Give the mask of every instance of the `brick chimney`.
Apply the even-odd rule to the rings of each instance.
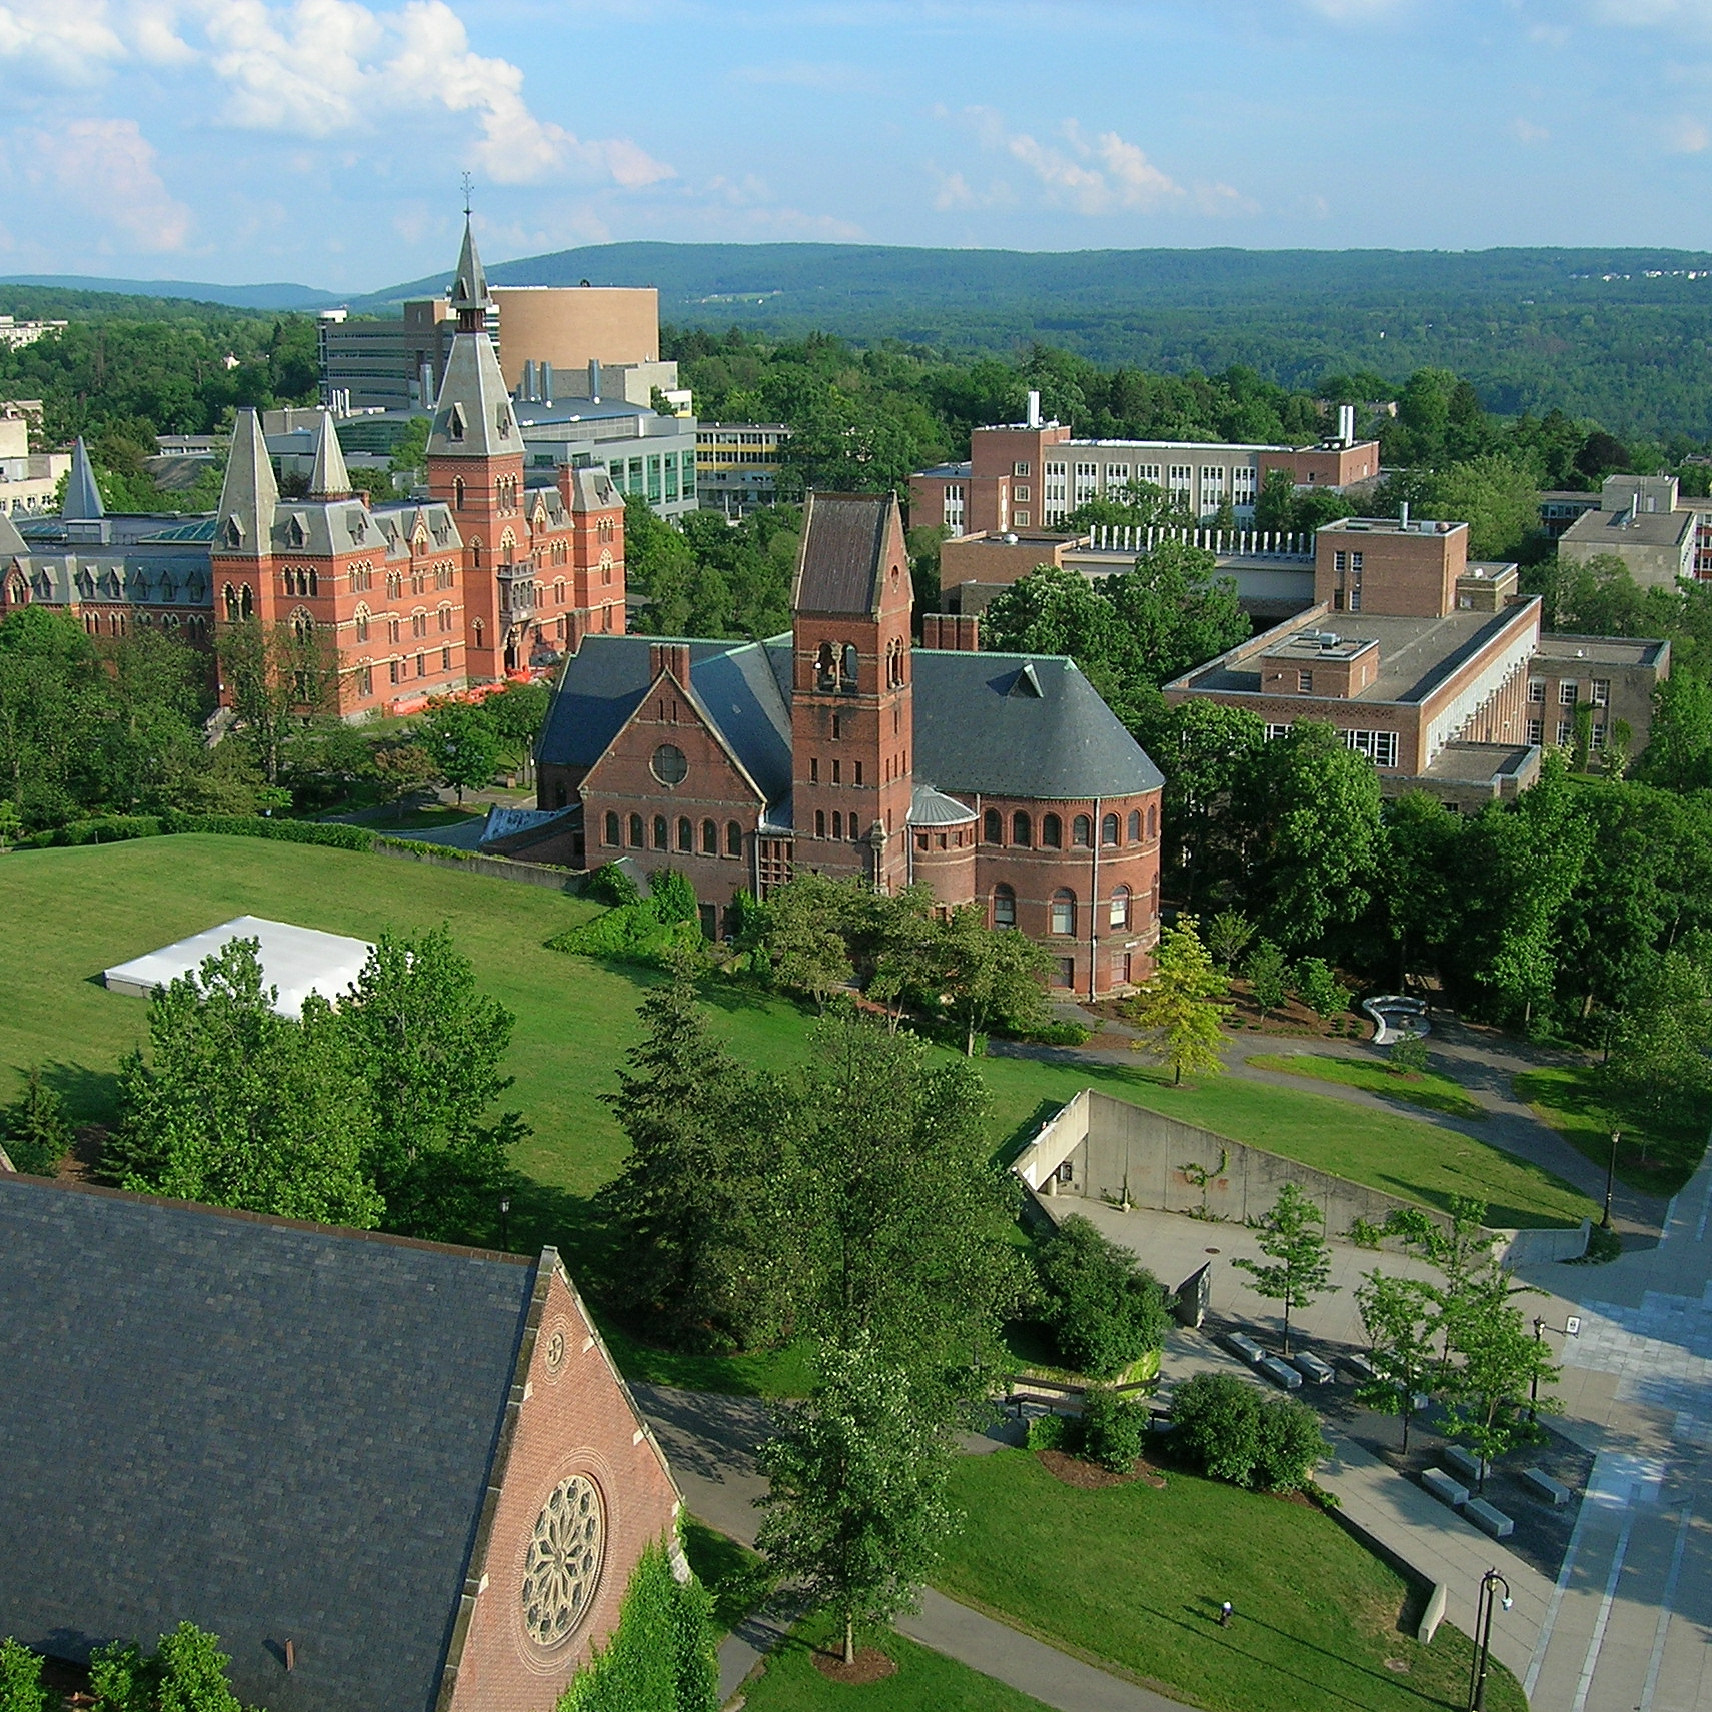
[[[655,641],[650,643],[650,679],[655,680],[664,672],[669,672],[681,687],[688,688],[690,684],[690,646],[688,642],[676,641]]]
[[[922,617],[922,647],[931,650],[966,651],[979,651],[979,618],[975,615],[923,612]]]

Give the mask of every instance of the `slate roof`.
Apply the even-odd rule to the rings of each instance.
[[[284,1712],[431,1712],[536,1281],[538,1263],[0,1175],[0,1301],[5,1304],[5,1382],[0,1385],[0,1633],[74,1661],[111,1637],[153,1639],[186,1617],[221,1636],[239,1698]],[[285,1639],[295,1641],[296,1670],[282,1670]]]
[[[770,807],[789,795],[791,787],[790,709],[771,656],[777,640],[765,644],[691,640],[691,689],[706,715],[714,721]],[[649,637],[595,634],[585,637],[577,653],[567,661],[536,751],[538,762],[587,769],[598,760],[643,699],[652,682]],[[788,640],[784,645],[788,685]]]
[[[70,469],[60,515],[67,520],[95,520],[104,517],[105,509],[84,440],[80,434],[75,441]]]
[[[911,655],[915,780],[945,792],[1048,799],[1077,799],[1129,795],[1162,787],[1164,777],[1072,660],[1066,658],[914,649]],[[789,827],[791,638],[783,635],[758,644],[690,640],[692,690],[767,796],[769,828]],[[588,769],[599,759],[649,688],[649,645],[646,637],[593,634],[567,663],[536,753],[539,762]]]
[[[806,500],[798,565],[792,595],[793,611],[869,615],[876,609],[884,575],[887,526],[897,503],[892,495],[810,493]]]

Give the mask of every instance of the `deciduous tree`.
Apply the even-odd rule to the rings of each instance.
[[[1407,1453],[1415,1396],[1424,1389],[1438,1365],[1437,1342],[1441,1311],[1434,1288],[1424,1280],[1385,1274],[1375,1269],[1357,1289],[1356,1299],[1370,1346],[1370,1357],[1376,1377],[1357,1386],[1357,1396],[1366,1406],[1401,1415],[1403,1452]]]
[[[1258,1243],[1269,1264],[1240,1257],[1231,1263],[1252,1275],[1255,1293],[1283,1304],[1283,1353],[1288,1356],[1292,1311],[1312,1305],[1319,1296],[1338,1287],[1330,1284],[1330,1252],[1323,1233],[1324,1217],[1320,1209],[1292,1182],[1286,1182],[1271,1210],[1262,1218]]]
[[[1229,981],[1215,968],[1199,938],[1195,918],[1184,915],[1175,926],[1163,927],[1155,959],[1155,973],[1128,1002],[1127,1013],[1142,1032],[1141,1049],[1173,1068],[1173,1085],[1180,1085],[1185,1071],[1212,1075],[1222,1072],[1223,1019],[1231,1007],[1225,1002]]]

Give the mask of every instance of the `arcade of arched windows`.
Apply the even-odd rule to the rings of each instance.
[[[983,809],[980,841],[984,846],[1026,849],[1087,851],[1094,847],[1095,817],[1084,812],[1069,817],[1069,839],[1066,845],[1064,815],[1049,810],[1037,816],[1026,810],[1006,811],[995,806]],[[1159,834],[1159,809],[1156,801],[1145,809],[1137,808],[1122,812],[1104,812],[1098,819],[1098,845],[1104,852],[1154,844]]]
[[[254,601],[251,586],[247,582],[235,585],[229,582],[224,585],[222,593],[222,603],[227,623],[239,623],[254,616]]]
[[[364,560],[357,562],[350,566],[348,573],[350,592],[355,593],[364,593],[372,590],[373,580],[373,567],[371,561]]]
[[[514,514],[518,508],[518,478],[514,475],[504,475],[496,478],[495,493],[497,510],[502,514]]]
[[[281,572],[283,592],[288,598],[309,598],[318,595],[318,573],[313,567],[287,567]]]
[[[401,573],[391,570],[386,577],[385,590],[387,601],[395,601],[401,598],[403,585]]]
[[[815,687],[819,692],[856,693],[859,687],[859,670],[857,649],[852,644],[823,641],[817,647],[815,669]]]

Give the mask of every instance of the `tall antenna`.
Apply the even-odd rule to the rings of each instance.
[[[461,174],[461,185],[463,193],[463,210],[467,218],[471,215],[471,194],[473,183],[471,172],[466,171]]]

